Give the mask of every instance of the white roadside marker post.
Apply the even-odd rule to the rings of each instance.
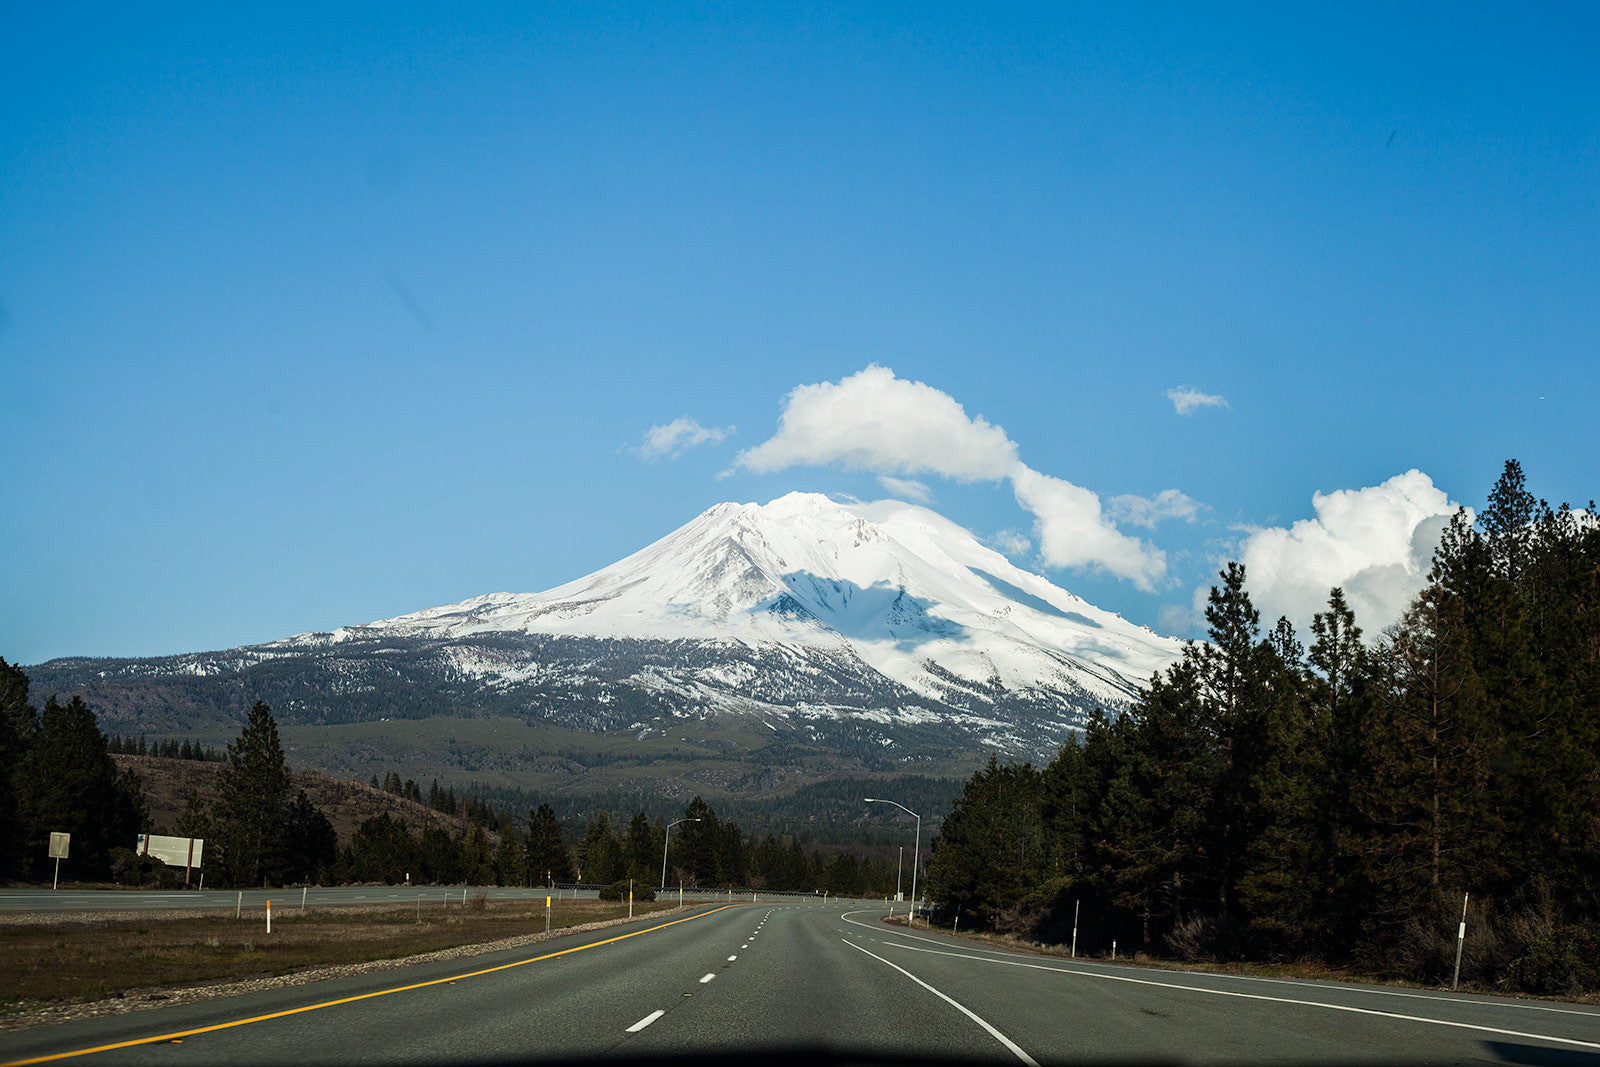
[[[308,888],[307,886],[302,886],[302,900],[300,910],[302,913],[305,911]]]
[[[1076,958],[1076,946],[1078,927],[1079,907],[1082,901],[1075,901],[1074,914],[1074,919],[1072,931],[1072,937],[1070,954],[1072,958]]]
[[[270,899],[266,901],[266,933],[270,935],[271,931],[271,904]]]
[[[1114,961],[1117,957],[1117,941],[1114,939],[1112,943],[1112,947],[1111,958]]]
[[[240,891],[236,903],[236,920],[240,918],[242,913],[242,891]]]
[[[1462,918],[1458,928],[1458,940],[1452,982],[1452,992],[1457,990],[1459,978],[1459,973],[1466,930],[1466,920],[1468,901],[1471,894],[1464,894]]]
[[[551,897],[547,894],[546,903],[546,934],[550,933],[551,921]]]

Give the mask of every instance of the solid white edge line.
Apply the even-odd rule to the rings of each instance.
[[[706,984],[713,980],[717,975],[714,973],[708,973],[698,980],[700,984]]]
[[[633,1033],[641,1031],[663,1016],[665,1014],[664,1010],[658,1009],[627,1028],[626,1032]]]
[[[1523,1032],[1477,1024],[1415,1016],[1375,1009],[1306,1000],[1200,987],[1085,971],[1077,971],[1042,965],[911,946],[893,946],[904,950],[966,959],[995,964],[1047,971],[1068,976],[1094,978],[1213,995],[1310,1007],[1468,1030],[1499,1035],[1547,1041],[1591,1049],[1600,1049],[1600,1043],[1556,1036]]]
[[[961,1012],[976,1023],[1025,1063],[1033,1067],[1040,1067],[1033,1058],[996,1028],[966,1007],[898,965],[859,946],[843,941],[847,946],[857,950],[893,968],[934,994]]]
[[[1352,993],[1416,999],[1437,1003],[1514,1010],[1530,1010],[1573,1015],[1600,1020],[1600,1012],[1488,997],[1473,999],[1424,993],[1374,989],[1348,984],[1272,978],[1261,976],[1188,971],[1164,972],[1205,980],[1246,981]],[[1091,961],[1080,959],[1056,959],[1061,967],[1049,968],[1072,974],[1095,974],[1099,972],[1071,969],[1091,967]],[[948,942],[936,940],[905,931],[895,931],[894,936],[920,941],[929,944],[947,946]],[[1000,959],[1014,958],[1018,953],[997,949],[982,949],[974,946],[974,951],[986,952]],[[844,921],[865,929],[877,929],[849,918],[849,914],[864,914],[857,912],[845,914]],[[1193,989],[1205,991],[1207,987],[1175,983],[1172,988]],[[908,949],[912,947],[885,941],[880,943]],[[1142,971],[1159,970],[1155,968],[1138,968]]]

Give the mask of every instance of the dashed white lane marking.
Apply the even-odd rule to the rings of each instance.
[[[728,962],[734,962],[737,958],[737,954],[733,955],[730,955],[727,959]]]
[[[643,1018],[634,1024],[627,1028],[627,1032],[634,1033],[641,1031],[656,1021],[664,1015],[664,1010],[657,1010]]]
[[[741,949],[748,949],[749,945],[746,943],[741,945]]]
[[[1038,1063],[1027,1053],[992,1025],[966,1007],[921,979],[890,961],[848,941],[844,941],[845,944],[893,968],[943,1000],[975,1022],[1023,1062],[1031,1067],[1039,1067]]]
[[[705,984],[710,982],[716,977],[715,973],[708,973],[699,979],[699,984]]]

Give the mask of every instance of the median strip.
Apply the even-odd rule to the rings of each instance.
[[[100,1052],[172,1041],[193,1036],[301,1014],[345,1004],[368,1000],[396,993],[455,983],[461,980],[504,971],[610,944],[706,917],[737,905],[723,905],[706,912],[594,942],[530,958],[449,977],[420,982],[197,1028],[6,1062],[1,1067],[22,1067],[26,1065],[57,1061]]]

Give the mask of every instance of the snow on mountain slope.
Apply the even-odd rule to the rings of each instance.
[[[585,577],[539,594],[494,593],[369,624],[288,639],[278,646],[317,645],[383,637],[461,639],[502,633],[739,643],[759,651],[812,650],[854,659],[918,694],[941,700],[969,687],[986,692],[1072,693],[1075,705],[1087,699],[1120,707],[1148,677],[1177,658],[1182,644],[1094,607],[1037,575],[1022,570],[958,525],[923,507],[896,501],[844,504],[816,494],[791,493],[766,505],[720,503],[648,547]],[[697,684],[737,692],[738,683],[712,667],[700,670]]]

